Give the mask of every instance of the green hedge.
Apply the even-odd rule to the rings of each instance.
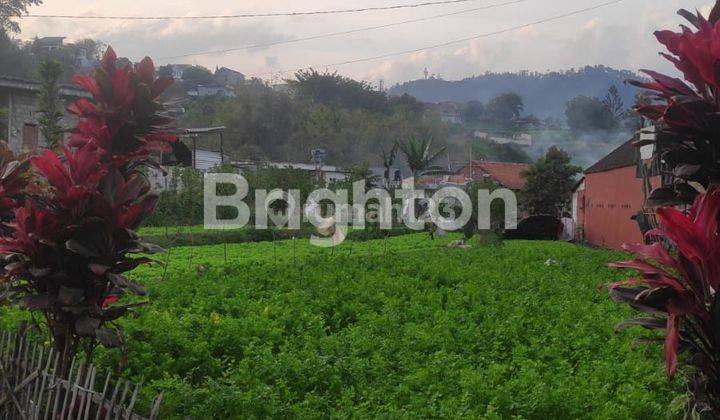
[[[139,232],[144,241],[159,245],[165,248],[181,246],[206,245],[229,243],[262,242],[277,240],[288,240],[294,237],[300,239],[308,238],[313,234],[317,234],[315,227],[307,226],[299,230],[277,229],[258,230],[250,227],[236,230],[203,230],[198,225],[184,228],[171,227],[165,233],[163,228],[155,228],[143,229]],[[389,236],[393,237],[417,232],[406,228],[399,227],[386,231],[376,229],[356,230],[349,232],[348,238],[360,241],[365,241],[373,239],[379,239]]]

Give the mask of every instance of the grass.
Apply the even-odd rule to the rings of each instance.
[[[499,246],[475,247],[469,250],[449,249],[445,246],[453,237],[432,242],[423,234],[351,244],[347,242],[333,252],[298,241],[296,259],[293,263],[291,242],[227,245],[228,263],[223,245],[172,249],[164,282],[161,268],[144,268],[135,274],[148,285],[151,304],[123,322],[127,339],[128,361],[123,374],[146,384],[146,393],[165,391],[163,418],[317,418],[340,417],[375,418],[459,417],[515,418],[664,418],[675,391],[664,376],[660,346],[636,347],[632,341],[648,333],[640,331],[614,332],[614,325],[632,312],[610,301],[600,285],[625,275],[603,265],[622,255],[560,243],[511,241]],[[111,351],[98,354],[100,365],[117,366],[118,355]],[[559,262],[546,266],[548,258]]]

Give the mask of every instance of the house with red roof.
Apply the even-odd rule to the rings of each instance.
[[[521,163],[478,161],[474,160],[459,168],[454,175],[449,178],[449,182],[453,183],[464,184],[474,181],[491,181],[505,188],[515,191],[521,190],[525,184],[525,180],[521,174],[531,166],[529,164]]]
[[[508,189],[515,191],[521,190],[525,184],[525,179],[521,176],[522,172],[529,168],[530,164],[501,162],[479,161],[475,160],[449,169],[450,175],[433,175],[420,177],[416,186],[426,189],[435,189],[447,186],[464,186],[473,181],[489,181]]]

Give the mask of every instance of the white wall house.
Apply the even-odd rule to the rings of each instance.
[[[188,96],[197,97],[217,96],[228,97],[236,97],[234,90],[228,88],[223,86],[206,86],[198,85],[195,90],[191,90],[187,92]]]
[[[323,165],[320,170],[322,174],[324,182],[327,184],[348,179],[349,171],[339,167],[330,165]],[[270,162],[264,165],[271,168],[291,169],[298,169],[315,173],[317,168],[315,164],[313,164],[282,162]]]

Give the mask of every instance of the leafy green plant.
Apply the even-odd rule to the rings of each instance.
[[[62,107],[60,103],[59,92],[59,81],[62,75],[62,67],[60,63],[45,57],[41,62],[39,68],[39,72],[41,83],[41,89],[39,95],[39,111],[40,115],[39,120],[40,130],[46,141],[49,148],[53,149],[57,149],[61,142],[62,138],[62,129],[59,123],[63,117]]]
[[[405,141],[399,143],[399,147],[405,157],[407,164],[415,178],[425,175],[437,174],[443,172],[444,168],[435,164],[438,158],[445,152],[446,148],[442,147],[435,149],[433,147],[433,140],[427,137],[420,140],[413,137]]]
[[[569,204],[576,175],[582,172],[582,168],[572,165],[570,156],[564,150],[552,146],[543,157],[521,174],[527,180],[520,194],[520,205],[532,215],[550,215],[558,217]]]
[[[307,240],[227,245],[227,265],[223,245],[173,248],[164,280],[162,267],[139,267],[133,277],[142,279],[154,304],[140,309],[137,317],[122,319],[128,354],[124,375],[130,379],[143,380],[150,393],[164,391],[163,418],[312,417],[335,416],[339,417],[554,418],[661,418],[667,415],[669,402],[681,383],[668,384],[657,361],[662,350],[630,351],[633,341],[647,338],[640,330],[617,335],[612,327],[632,312],[604,298],[596,286],[609,277],[621,280],[623,274],[601,266],[604,261],[621,257],[618,253],[588,249],[562,243],[506,241],[502,247],[474,247],[466,251],[446,248],[459,234],[431,241],[422,233],[360,243],[344,242],[331,258],[329,250],[311,246]],[[101,366],[117,366],[118,352],[104,350],[94,358]],[[544,265],[549,258],[559,262],[555,266]]]

